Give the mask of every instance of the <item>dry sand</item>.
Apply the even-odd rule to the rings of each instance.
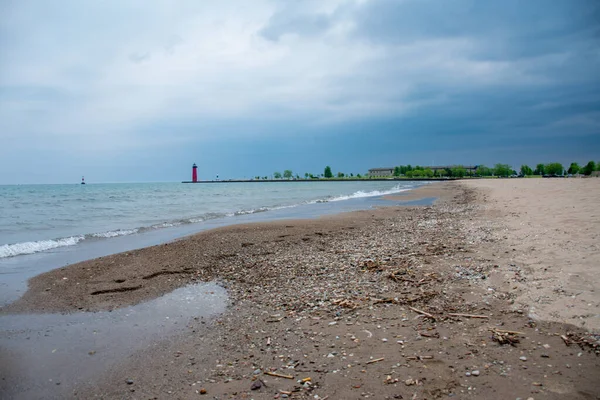
[[[193,281],[218,279],[229,291],[232,303],[228,311],[216,320],[192,320],[179,336],[158,343],[121,361],[90,385],[70,388],[74,398],[200,398],[237,399],[309,398],[314,399],[428,399],[445,397],[500,399],[597,399],[600,394],[599,338],[575,326],[533,318],[550,316],[531,293],[544,290],[575,271],[588,281],[570,280],[562,282],[565,292],[584,284],[591,294],[585,307],[593,303],[594,274],[590,271],[599,254],[591,241],[582,240],[598,234],[597,214],[589,202],[575,209],[577,218],[561,209],[554,201],[564,203],[597,193],[599,181],[531,180],[479,181],[436,184],[419,189],[403,200],[435,196],[441,199],[432,207],[390,207],[307,221],[292,221],[231,227],[203,233],[177,242],[89,261],[46,273],[31,280],[29,290],[21,300],[1,311],[8,312],[103,310],[143,301]],[[588,329],[597,315],[581,318],[581,294],[548,290],[547,307],[558,308],[564,298],[572,300],[564,317]],[[11,388],[13,376],[2,381],[4,388]],[[534,238],[544,236],[544,246]],[[293,377],[274,377],[270,373]]]
[[[493,230],[495,240],[505,243],[512,263],[523,270],[521,281],[515,282],[516,304],[520,307],[528,308],[531,316],[537,319],[570,323],[600,334],[600,179],[510,179],[463,181],[464,186],[478,189],[481,197],[479,201],[485,217],[470,222],[471,229]]]

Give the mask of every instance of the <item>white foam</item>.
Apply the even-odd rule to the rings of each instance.
[[[368,192],[362,191],[357,191],[352,194],[348,195],[337,196],[329,199],[326,201],[340,201],[358,198],[382,196],[411,190],[412,188],[397,186],[389,190],[380,191],[378,190]],[[321,202],[324,200],[317,200],[317,202]]]
[[[139,232],[139,229],[132,229],[128,230],[120,230],[97,233],[91,234],[90,236],[98,238],[111,238],[121,236],[125,236],[135,234]]]
[[[18,255],[31,254],[56,248],[76,245],[76,244],[85,239],[83,236],[75,236],[66,238],[51,240],[45,240],[33,242],[25,242],[13,244],[0,245],[0,258],[12,257]]]

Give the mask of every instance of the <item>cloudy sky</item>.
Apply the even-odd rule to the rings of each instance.
[[[0,183],[43,183],[76,182],[82,174],[91,182],[176,181],[189,178],[191,164],[197,162],[201,179],[247,177],[290,169],[299,173],[321,173],[327,163],[336,171],[363,173],[369,168],[402,164],[493,164],[501,162],[518,166],[523,163],[600,161],[600,3],[596,0],[455,0],[210,1],[190,0],[132,0],[96,1],[66,0],[1,0],[0,5]]]

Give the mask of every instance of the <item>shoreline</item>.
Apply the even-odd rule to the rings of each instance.
[[[250,246],[254,246],[254,239],[244,239],[249,236],[259,236],[259,242],[288,243],[288,237],[302,236],[307,232],[346,229],[346,221],[353,220],[367,222],[376,214],[397,206],[392,203],[379,208],[322,215],[311,219],[285,219],[262,222],[240,223],[213,228],[148,247],[144,247],[79,262],[54,269],[29,278],[27,291],[15,301],[0,308],[0,314],[52,312],[105,311],[125,306],[134,305],[157,297],[190,283],[220,279],[218,267],[214,272],[211,263],[234,257],[243,257],[252,252]],[[443,194],[443,190],[426,186],[409,190],[416,193],[412,201],[436,198]],[[192,256],[184,260],[174,264],[170,259],[176,254],[187,254]],[[235,242],[235,246],[230,246],[223,241]],[[149,258],[153,260],[149,266],[145,261]],[[199,247],[203,254],[196,254]],[[303,241],[312,240],[303,236]],[[268,250],[265,255],[274,253]],[[402,210],[408,206],[401,205]],[[420,196],[421,192],[428,195]]]
[[[600,371],[597,338],[574,326],[531,319],[527,304],[520,303],[515,281],[531,274],[527,269],[515,270],[511,243],[503,239],[505,211],[492,208],[485,191],[458,182],[423,187],[414,192],[437,190],[438,201],[432,206],[408,207],[396,205],[309,220],[276,222],[218,228],[171,243],[75,264],[31,279],[31,291],[12,311],[37,312],[111,309],[155,297],[196,280],[216,278],[227,288],[232,303],[225,313],[212,320],[191,320],[176,338],[168,338],[124,359],[89,384],[73,388],[72,397],[135,398],[197,398],[203,387],[209,397],[270,399],[285,396],[293,398],[435,398],[453,395],[462,398],[596,398],[600,389],[594,378]],[[144,286],[137,290],[91,293],[140,283]],[[515,341],[513,345],[497,343],[504,337]],[[397,196],[410,202],[414,195]],[[292,376],[291,380],[264,373]],[[431,193],[421,192],[419,198],[429,198]],[[511,336],[504,331],[520,332]]]

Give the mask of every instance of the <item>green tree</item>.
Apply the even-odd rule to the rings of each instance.
[[[545,173],[545,168],[544,164],[537,164],[535,169],[533,173],[535,175],[544,175]]]
[[[505,164],[496,164],[494,168],[494,175],[503,177],[507,177],[511,174],[512,170],[512,169],[509,165]]]
[[[489,168],[484,165],[479,165],[476,171],[476,175],[482,177],[487,176],[491,176],[492,174],[492,169]]]
[[[452,168],[452,176],[461,178],[465,176],[466,174],[466,169],[462,166],[458,166],[454,168]]]
[[[332,178],[333,176],[333,172],[332,174],[331,168],[330,166],[326,166],[324,170],[324,172],[323,176],[326,178]]]
[[[428,168],[426,168],[423,172],[426,177],[430,177],[430,178],[434,176],[434,173],[432,169]]]
[[[558,163],[549,163],[544,166],[544,173],[548,175],[562,175],[563,171],[563,167],[562,164]]]
[[[581,169],[577,162],[572,162],[567,172],[569,173],[567,174],[577,174],[580,170]]]
[[[346,175],[344,173],[340,172],[338,172],[337,175],[338,178],[342,178]]]
[[[282,174],[279,172],[274,172],[273,175],[274,179],[280,179],[282,178]]]
[[[309,173],[305,173],[304,175],[305,179],[308,179],[310,174]]]
[[[524,176],[532,175],[533,174],[533,170],[528,166],[526,165],[522,165],[520,169],[520,174]]]
[[[582,173],[587,176],[591,175],[591,174],[595,169],[596,171],[596,165],[593,161],[589,161],[582,169]]]
[[[285,170],[283,174],[283,177],[286,179],[291,179],[293,175],[292,171],[290,170]]]
[[[362,175],[361,174],[357,174],[356,177],[358,178],[362,178]]]
[[[350,177],[353,177],[354,176],[353,173],[350,173]]]
[[[397,167],[394,167],[393,176],[396,176],[397,177],[401,175],[401,168],[399,166],[395,166]]]

